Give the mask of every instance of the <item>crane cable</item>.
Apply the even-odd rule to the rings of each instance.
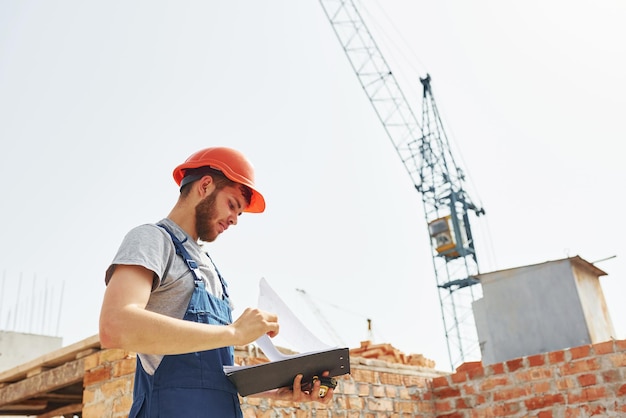
[[[344,312],[367,320],[367,330],[368,338],[373,341],[376,336],[376,332],[372,326],[373,319],[372,318],[357,312],[346,309],[345,308],[317,297],[315,298],[317,302],[313,302],[313,298],[310,293],[306,292],[304,289],[296,288],[295,290],[303,296],[314,310],[320,315],[324,315],[323,314],[317,305],[318,301],[338,311]],[[332,328],[328,332],[335,334],[335,339],[340,341],[341,340],[325,317],[321,317],[317,319],[323,323],[321,324]]]

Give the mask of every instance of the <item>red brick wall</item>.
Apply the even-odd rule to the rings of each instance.
[[[551,418],[561,417],[572,418],[596,416],[626,417],[626,341],[609,341],[603,343],[588,345],[515,359],[483,367],[479,364],[462,366],[456,374],[432,379],[432,394],[435,405],[435,417],[444,418],[528,417]]]
[[[241,398],[242,408],[245,418],[287,418],[334,417],[357,418],[407,417],[431,417],[434,410],[428,396],[429,390],[429,383],[433,378],[447,374],[430,369],[406,365],[388,363],[380,360],[357,358],[351,358],[351,374],[339,379],[332,406],[315,403],[302,404],[256,398]],[[135,365],[135,354],[120,350],[103,350],[90,356],[86,359],[83,402],[83,418],[126,418],[132,402],[132,390]],[[247,364],[258,361],[256,350],[240,349],[235,352],[237,364]]]
[[[545,418],[626,417],[626,341],[610,341],[603,343],[584,346],[525,357],[483,367],[479,363],[462,365],[454,375],[428,369],[359,358],[352,358],[351,374],[340,379],[332,405],[327,407],[320,404],[295,404],[288,402],[271,402],[265,399],[241,398],[245,418],[301,418],[318,417],[367,418],[461,418],[534,417]],[[130,407],[135,360],[133,354],[119,350],[103,350],[87,358],[86,366],[83,418],[125,418]],[[240,359],[253,354],[239,350]]]

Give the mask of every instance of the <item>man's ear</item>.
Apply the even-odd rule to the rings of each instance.
[[[204,175],[198,182],[198,187],[197,189],[201,197],[203,198],[211,194],[215,189],[215,183],[213,179],[210,175]]]

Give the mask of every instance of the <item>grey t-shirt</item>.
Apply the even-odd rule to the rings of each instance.
[[[170,235],[160,227],[155,224],[144,224],[129,231],[123,241],[105,275],[105,283],[108,284],[117,265],[137,265],[142,266],[155,273],[151,295],[145,309],[172,317],[182,319],[185,313],[194,288],[194,281],[192,273],[181,257],[177,255]],[[214,265],[200,244],[187,235],[177,224],[166,218],[159,222],[163,224],[181,241],[191,257],[197,263],[208,292],[220,299],[223,294],[222,287]],[[164,356],[138,353],[146,373],[153,374]]]

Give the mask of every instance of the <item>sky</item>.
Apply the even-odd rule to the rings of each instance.
[[[244,214],[236,226],[207,247],[229,284],[237,315],[245,306],[256,306],[260,279],[264,278],[314,334],[329,343],[357,347],[362,340],[390,344],[406,353],[421,353],[446,371],[449,365],[422,202],[348,61],[318,1],[109,1],[105,2],[4,0],[0,4],[0,184],[3,225],[0,246],[0,329],[61,336],[65,346],[96,334],[105,271],[128,229],[165,218],[178,197],[171,171],[196,150],[210,146],[229,146],[244,151],[256,168],[257,184],[268,202],[265,214]],[[626,4],[620,1],[448,1],[364,0],[356,3],[416,114],[421,112],[421,78],[430,73],[433,91],[458,163],[466,170],[471,197],[486,209],[486,215],[473,221],[480,271],[487,272],[579,256],[607,272],[601,283],[618,338],[626,338],[624,226],[622,187],[626,180],[622,159],[626,102]]]

